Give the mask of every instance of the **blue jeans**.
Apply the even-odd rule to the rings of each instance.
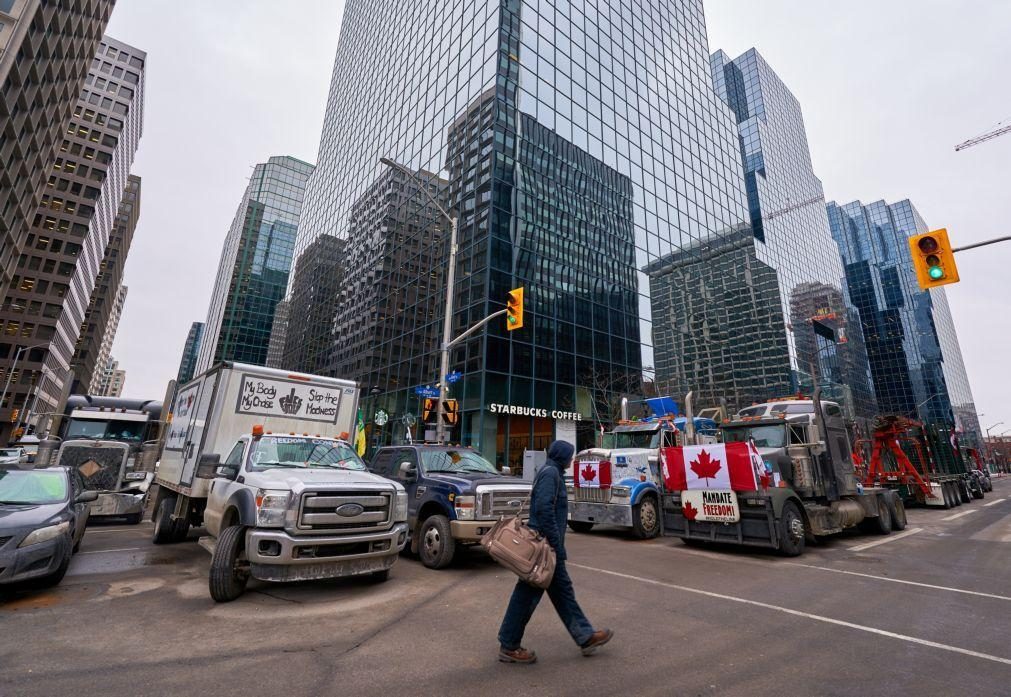
[[[562,560],[558,560],[552,581],[547,590],[548,595],[564,625],[577,644],[581,646],[590,640],[594,630],[576,601],[572,582]],[[524,631],[545,590],[518,580],[501,625],[498,637],[501,647],[506,650],[514,650],[520,647]]]

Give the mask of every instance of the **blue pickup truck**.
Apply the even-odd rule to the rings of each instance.
[[[401,483],[407,491],[409,506],[408,520],[410,550],[418,555],[425,566],[435,569],[445,568],[451,563],[459,546],[476,544],[501,516],[520,514],[525,517],[529,514],[530,484],[499,472],[494,465],[471,448],[428,444],[413,444],[380,448],[371,459],[370,470],[374,473]]]

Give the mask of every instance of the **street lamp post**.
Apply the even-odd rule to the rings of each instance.
[[[0,396],[0,406],[4,403],[11,381],[14,372],[21,355],[25,352],[35,348],[39,348],[50,344],[46,342],[38,344],[19,348],[15,351],[15,355],[8,373],[4,388]]]

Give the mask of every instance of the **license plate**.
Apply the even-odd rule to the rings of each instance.
[[[690,521],[732,523],[740,521],[740,511],[736,493],[732,490],[712,489],[704,489],[700,490],[686,490],[681,492],[681,501],[683,514]]]

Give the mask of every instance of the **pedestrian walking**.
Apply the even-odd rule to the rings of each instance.
[[[556,567],[547,593],[561,620],[585,656],[589,656],[613,637],[611,629],[594,630],[576,600],[572,583],[565,566],[566,553],[564,543],[567,515],[567,493],[563,475],[571,461],[575,450],[571,444],[560,440],[552,442],[548,450],[546,463],[536,475],[531,496],[529,527],[541,533],[556,553]],[[511,663],[535,663],[536,653],[521,647],[524,631],[545,590],[519,580],[516,584],[499,631],[498,637],[500,644],[499,661]]]

